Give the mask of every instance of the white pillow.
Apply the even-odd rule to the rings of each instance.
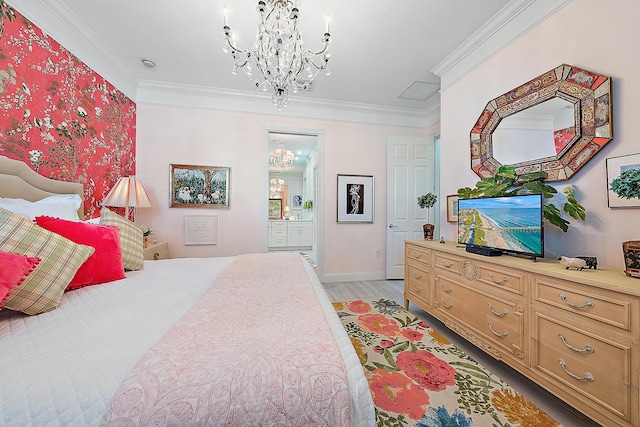
[[[78,210],[82,203],[81,197],[77,194],[63,194],[59,195],[50,196],[35,202],[20,199],[0,198],[0,207],[22,216],[28,216],[32,221],[38,216],[46,216],[73,221],[79,221]]]

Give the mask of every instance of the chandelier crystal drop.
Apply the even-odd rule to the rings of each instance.
[[[235,45],[226,15],[223,29],[226,40],[224,51],[231,53],[233,60],[232,74],[236,74],[237,70],[241,67],[256,89],[264,91],[271,89],[273,102],[280,111],[288,104],[288,96],[290,92],[295,93],[299,90],[307,90],[321,71],[329,75],[328,63],[330,55],[327,51],[330,40],[329,23],[326,24],[326,31],[321,39],[323,46],[319,51],[303,50],[303,38],[297,27],[299,14],[298,1],[282,0],[259,0],[257,8],[261,19],[253,49],[240,49]],[[260,72],[253,75],[254,67]]]
[[[269,163],[276,171],[281,172],[294,166],[295,155],[292,151],[285,148],[284,142],[280,141],[278,147],[274,150],[269,151]]]

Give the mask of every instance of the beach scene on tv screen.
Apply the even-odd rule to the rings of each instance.
[[[540,197],[522,196],[459,200],[458,225],[458,242],[462,243],[501,249],[503,250],[536,254],[541,254],[543,242],[542,237],[541,201]]]

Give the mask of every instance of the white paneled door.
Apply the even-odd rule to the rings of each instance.
[[[389,137],[387,145],[387,214],[386,273],[387,279],[402,279],[404,274],[404,240],[423,239],[423,224],[427,223],[427,210],[419,208],[417,204],[417,197],[428,192],[435,192],[434,149],[434,140],[427,138]],[[438,225],[437,213],[438,209],[435,207],[431,209],[429,222]]]

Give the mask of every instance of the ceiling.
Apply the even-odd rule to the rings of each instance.
[[[332,75],[319,75],[312,93],[297,94],[296,97],[351,104],[368,105],[426,111],[439,103],[439,78],[430,71],[508,4],[510,0],[297,0],[300,12],[299,25],[307,49],[319,49],[327,18],[331,23],[330,66]],[[66,31],[91,43],[93,53],[116,67],[133,82],[148,81],[234,91],[253,91],[250,82],[243,72],[231,75],[232,59],[224,53],[223,16],[226,7],[229,24],[240,47],[252,48],[259,19],[256,9],[257,0],[134,0],[50,0],[8,0],[18,11],[29,10],[26,16],[63,44],[55,34]],[[415,81],[426,82],[433,95],[425,100],[399,99],[399,95]],[[63,22],[64,29],[54,28],[43,14],[48,14]],[[141,59],[151,59],[157,66],[152,69],[143,66]],[[290,105],[296,101],[292,95]]]

